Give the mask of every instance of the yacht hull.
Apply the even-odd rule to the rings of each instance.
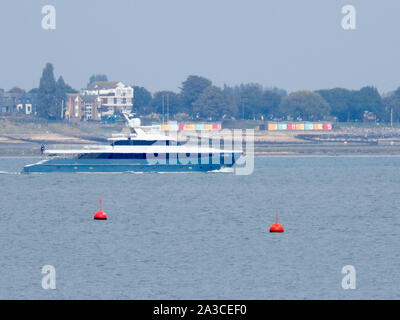
[[[118,159],[114,160],[100,159],[52,159],[41,161],[35,164],[25,166],[22,171],[25,173],[47,173],[54,172],[77,173],[112,173],[135,172],[203,172],[219,170],[231,167],[235,164],[235,159],[231,160],[230,163],[218,163],[218,161],[210,161],[207,163],[200,163],[193,161],[189,161],[174,163],[155,162],[144,160],[132,160]]]

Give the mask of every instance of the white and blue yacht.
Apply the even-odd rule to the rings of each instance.
[[[228,150],[195,144],[181,143],[160,131],[156,132],[150,132],[143,130],[150,127],[141,126],[140,119],[122,112],[130,130],[130,134],[118,134],[108,139],[111,143],[107,145],[94,145],[81,148],[44,150],[42,155],[46,158],[37,163],[25,166],[23,172],[30,173],[65,172],[88,173],[110,173],[133,172],[175,172],[208,171],[219,170],[232,167],[242,154],[242,150]]]

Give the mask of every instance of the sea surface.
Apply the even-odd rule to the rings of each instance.
[[[257,157],[253,174],[246,176],[237,176],[231,173],[147,174],[100,174],[90,175],[68,174],[19,174],[23,166],[38,161],[33,158],[0,158],[0,299],[400,299],[400,157]],[[343,290],[341,269],[346,265],[353,265],[356,271],[356,290]],[[56,269],[56,290],[42,289],[42,268],[50,264]],[[282,234],[272,234],[267,231],[275,218],[276,209],[286,231]],[[110,220],[94,222],[93,215],[99,209],[98,198],[103,198],[103,208]]]

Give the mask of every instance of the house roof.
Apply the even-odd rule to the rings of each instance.
[[[98,90],[109,89],[113,89],[117,87],[117,85],[121,82],[115,81],[97,81],[92,83],[86,88],[89,90]]]
[[[8,93],[17,94],[21,94],[25,93],[25,90],[22,89],[18,87],[14,87],[8,91],[6,92]]]

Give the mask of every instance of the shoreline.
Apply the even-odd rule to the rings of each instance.
[[[370,127],[340,127],[329,132],[317,131],[312,132],[300,131],[289,132],[254,130],[254,157],[303,157],[311,156],[328,157],[351,156],[386,156],[400,156],[400,128],[382,127],[374,126]],[[80,123],[76,124],[54,123],[37,123],[33,122],[21,123],[0,118],[4,126],[0,130],[0,157],[19,158],[40,157],[40,147],[43,143],[49,148],[62,146],[79,146],[95,144],[109,144],[107,138],[113,133],[120,133],[127,130],[122,126],[105,126],[97,124]],[[231,129],[225,131],[207,132],[201,132],[203,138],[210,139],[231,139]],[[198,132],[184,131],[178,137],[178,141],[184,142],[191,138],[198,139]],[[246,151],[246,145],[243,145],[243,151]]]
[[[270,157],[277,158],[400,158],[400,154],[396,155],[391,155],[381,154],[377,155],[359,154],[354,154],[346,155],[342,154],[338,155],[320,155],[316,154],[302,155],[282,155],[278,154],[266,155],[257,154],[253,156],[256,158],[272,158]],[[42,157],[39,155],[37,156],[12,155],[8,156],[0,156],[0,160],[3,159],[39,159]]]
[[[400,144],[394,145],[373,145],[349,144],[345,145],[315,144],[294,144],[262,143],[260,144],[254,143],[254,156],[257,157],[400,157]],[[0,143],[0,158],[40,158],[40,143],[25,143],[11,144]],[[55,146],[66,145],[71,145],[82,146],[88,144],[74,143],[51,143]],[[243,150],[246,151],[245,147]]]

